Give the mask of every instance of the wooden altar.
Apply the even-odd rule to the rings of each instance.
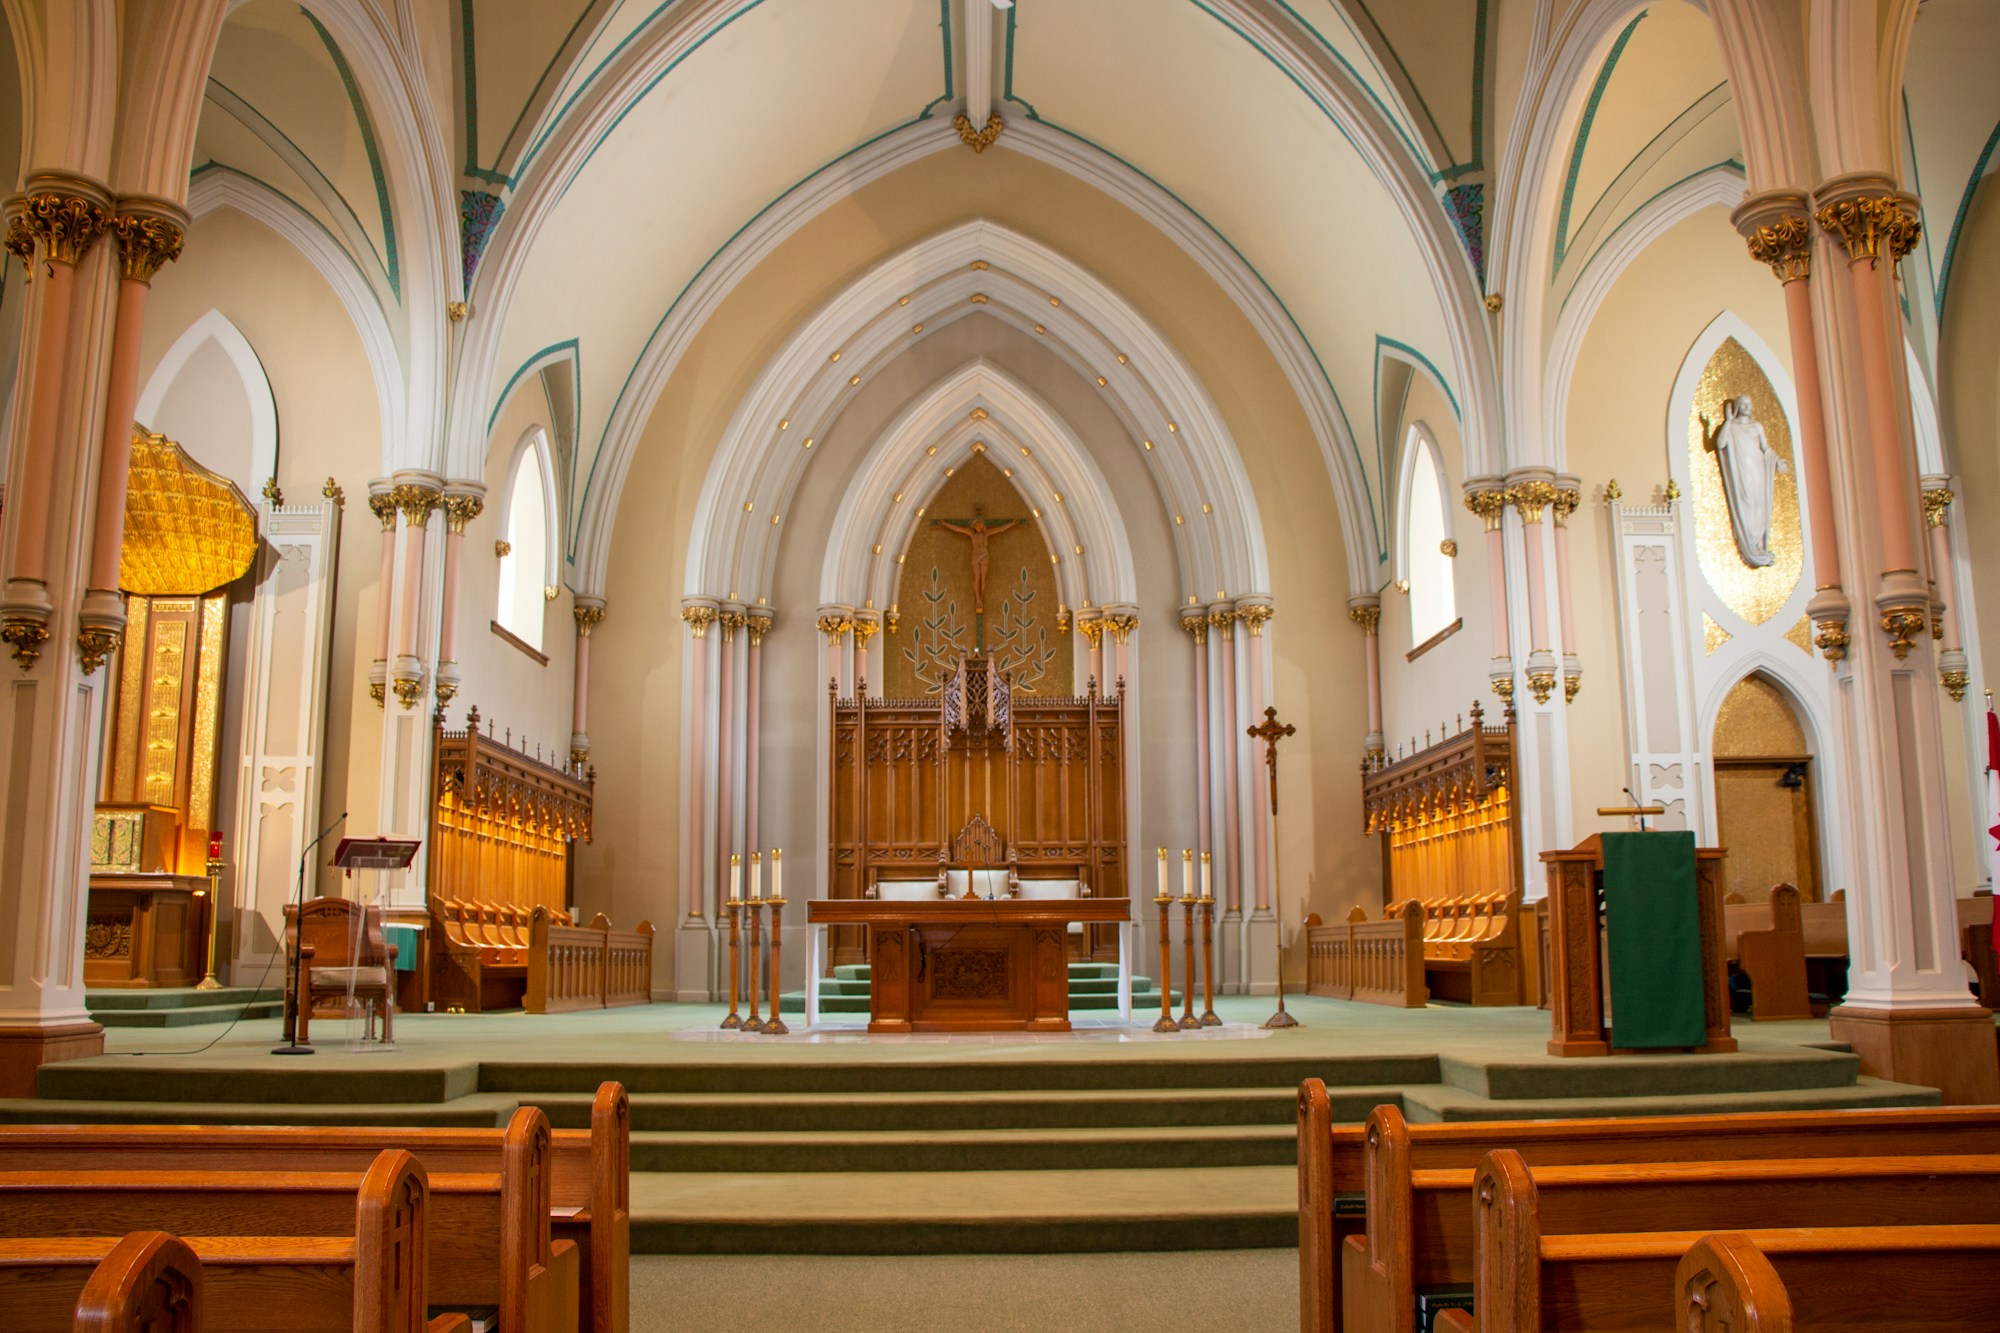
[[[882,896],[886,884],[907,896],[925,882],[971,893],[975,881],[1003,878],[1008,893],[1061,903],[1102,893],[1122,899],[1125,891],[1123,693],[1101,695],[1093,682],[1082,697],[1042,697],[1021,692],[989,656],[965,657],[938,696],[903,700],[832,697],[828,900],[859,900]],[[862,963],[868,950],[867,931],[845,926],[833,928],[828,963]],[[1082,956],[1105,961],[1117,959],[1117,928],[1089,924],[1077,938]],[[1122,911],[1110,916],[1071,916],[1068,920],[1109,923],[1126,919]]]
[[[1038,900],[956,898],[921,901],[815,900],[808,902],[808,924],[852,924],[865,930],[872,959],[870,1032],[957,1031],[1069,1031],[1067,927],[1071,921],[1115,925],[1129,920],[1129,898]]]

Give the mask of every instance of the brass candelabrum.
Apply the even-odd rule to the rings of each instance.
[[[205,867],[209,882],[207,909],[207,936],[205,977],[195,986],[197,990],[217,990],[223,988],[215,973],[216,944],[219,921],[219,882],[224,862],[218,857],[209,857]]]
[[[1171,996],[1171,919],[1170,910],[1175,898],[1166,889],[1165,874],[1166,850],[1163,846],[1158,852],[1160,864],[1160,892],[1155,899],[1159,915],[1160,971],[1158,981],[1161,997],[1161,1015],[1152,1028],[1156,1033],[1179,1032],[1179,1025],[1172,1015]]]
[[[785,1035],[790,1029],[780,1015],[780,991],[782,932],[782,909],[785,904],[784,898],[775,893],[766,901],[770,909],[770,960],[768,972],[768,1016],[762,1030],[767,1035]]]
[[[742,1028],[743,1020],[739,1013],[741,940],[740,935],[740,913],[743,901],[732,895],[726,903],[729,926],[729,1012],[719,1026],[725,1030],[736,1030]]]
[[[1177,1026],[1183,1030],[1198,1030],[1203,1024],[1194,1012],[1195,970],[1197,948],[1195,926],[1198,901],[1190,887],[1185,889],[1181,901],[1184,913],[1184,997],[1183,1010]],[[1191,862],[1191,852],[1184,850],[1184,860]]]
[[[1204,1010],[1199,1020],[1201,1026],[1221,1026],[1222,1021],[1213,1010],[1214,987],[1213,980],[1213,935],[1215,902],[1209,880],[1210,854],[1202,852],[1203,890],[1199,903],[1202,911],[1202,966]]]

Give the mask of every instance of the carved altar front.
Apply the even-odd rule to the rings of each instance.
[[[872,899],[890,885],[905,898],[926,882],[956,896],[980,886],[1026,897],[1124,897],[1123,694],[1043,697],[1018,692],[989,657],[967,657],[939,695],[917,699],[832,698],[831,807],[827,898]],[[867,948],[862,930],[838,927],[831,942],[831,963],[862,962]],[[1079,938],[1086,956],[1109,960],[1117,957],[1115,927],[1088,926]]]

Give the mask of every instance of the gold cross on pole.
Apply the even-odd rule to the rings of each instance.
[[[1297,734],[1294,725],[1278,723],[1275,707],[1266,707],[1263,724],[1247,728],[1247,737],[1265,742],[1265,758],[1269,776],[1273,887],[1273,910],[1278,922],[1279,957],[1277,971],[1277,1011],[1262,1026],[1272,1029],[1298,1026],[1297,1021],[1285,1009],[1283,974],[1283,917],[1278,891],[1277,856],[1277,747],[1280,740]]]

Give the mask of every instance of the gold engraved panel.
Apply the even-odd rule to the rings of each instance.
[[[1774,617],[1795,592],[1803,569],[1803,547],[1796,463],[1788,418],[1776,393],[1760,365],[1740,343],[1731,337],[1718,347],[1703,370],[1690,409],[1686,430],[1698,560],[1703,576],[1723,604],[1749,624],[1760,625]],[[1764,431],[1766,442],[1786,466],[1774,478],[1769,546],[1774,562],[1763,569],[1748,566],[1737,547],[1717,454],[1706,446],[1703,417],[1711,430],[1723,423],[1725,403],[1746,394],[1751,399],[1753,419]]]
[[[185,816],[188,830],[208,830],[214,828],[214,788],[219,737],[219,709],[224,686],[225,640],[229,610],[227,593],[217,592],[202,598],[194,721],[191,743],[189,801]]]
[[[174,805],[183,676],[185,672],[188,622],[180,619],[163,619],[156,624],[149,656],[148,705],[142,761],[142,799],[154,804]]]
[[[149,642],[150,599],[133,595],[127,599],[128,622],[121,655],[111,792],[113,800],[131,800],[136,797],[141,705],[148,655],[144,648]]]

